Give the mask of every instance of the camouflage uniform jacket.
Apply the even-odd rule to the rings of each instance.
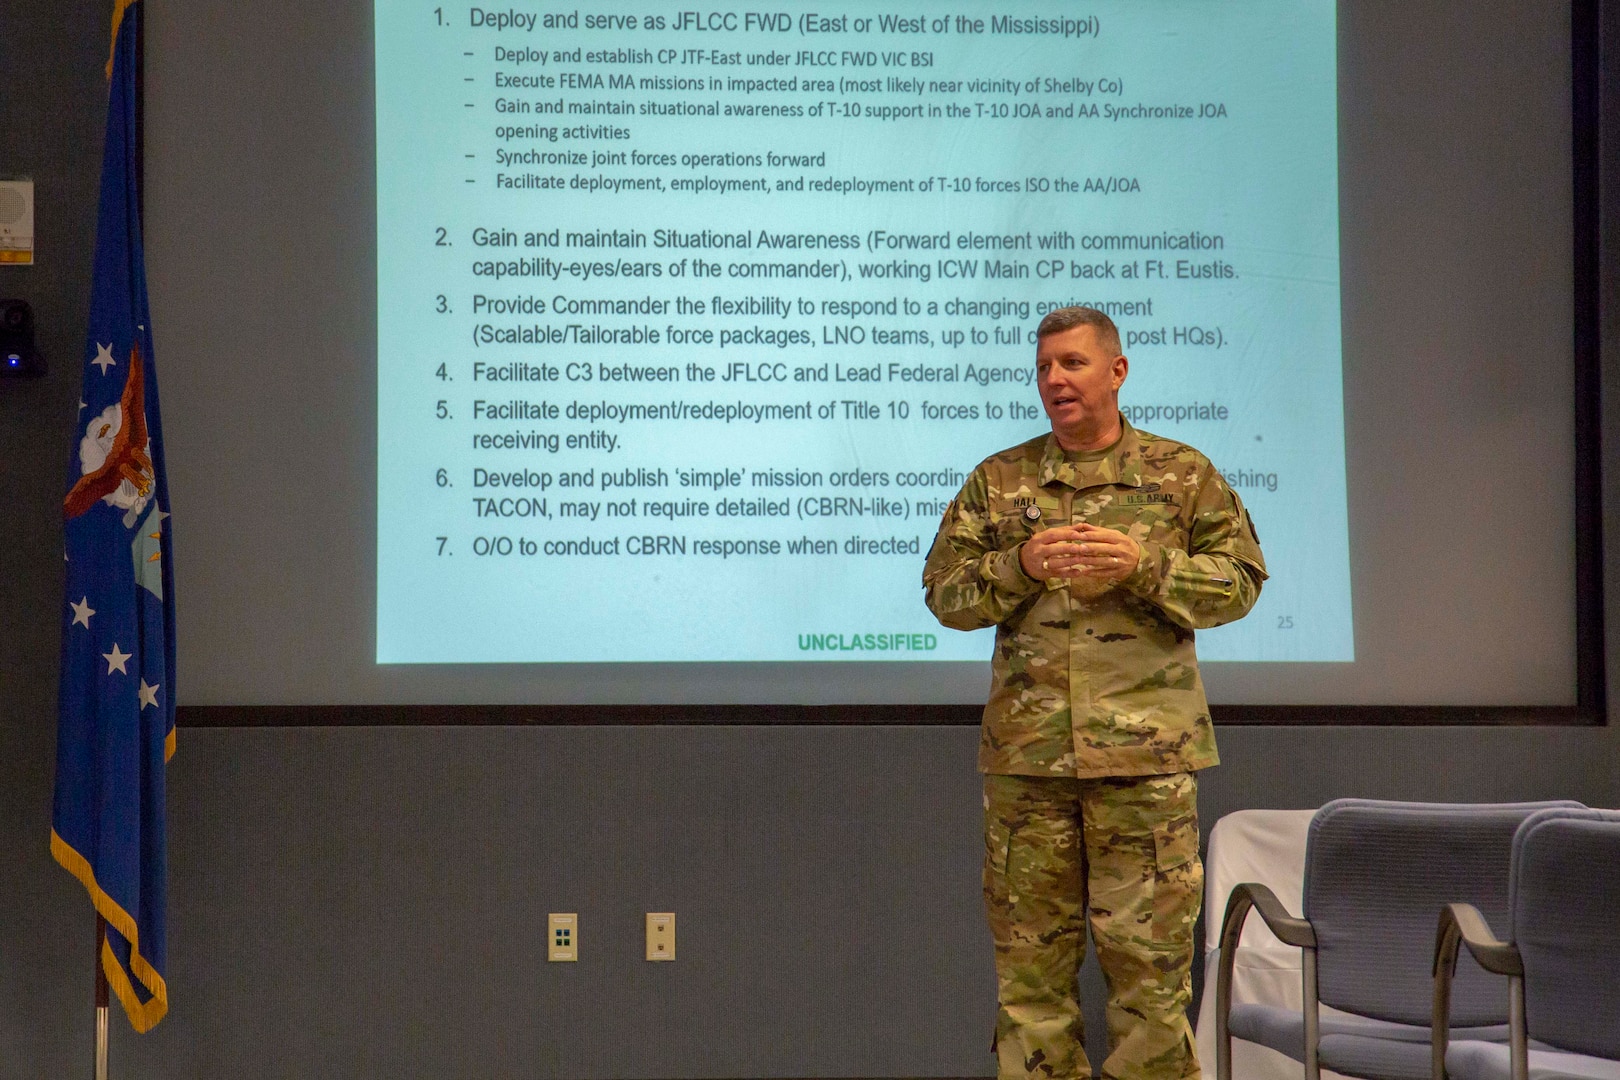
[[[1195,654],[1193,629],[1231,622],[1252,609],[1267,573],[1248,512],[1207,458],[1189,446],[1133,429],[1124,419],[1122,438],[1099,460],[1069,460],[1050,434],[1011,448],[980,463],[946,511],[924,567],[925,602],[944,626],[966,630],[996,625],[991,694],[983,715],[979,769],[998,774],[1091,777],[1160,774],[1201,769],[1218,762],[1211,720]],[[1020,567],[1021,544],[1039,529],[1083,521],[1124,532],[1140,544],[1141,560],[1130,577],[1109,587],[1032,580]]]

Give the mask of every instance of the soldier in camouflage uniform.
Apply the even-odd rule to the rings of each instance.
[[[1111,319],[1091,308],[1064,308],[1048,313],[1038,329],[1037,380],[1053,432],[1002,452],[978,465],[944,515],[923,573],[926,603],[944,626],[965,630],[996,625],[990,698],[984,713],[979,766],[985,777],[985,898],[995,949],[999,996],[996,1043],[1000,1080],[1034,1076],[1068,1080],[1090,1077],[1076,988],[1087,920],[1108,987],[1109,1054],[1101,1075],[1116,1080],[1179,1080],[1200,1075],[1187,1013],[1195,925],[1202,894],[1194,772],[1219,760],[1194,648],[1194,630],[1236,620],[1253,607],[1267,573],[1251,519],[1209,459],[1187,445],[1134,430],[1118,411],[1118,391],[1129,369]]]

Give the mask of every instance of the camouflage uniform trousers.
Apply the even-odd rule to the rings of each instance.
[[[1195,776],[1186,772],[1164,775],[1087,779],[986,774],[984,894],[995,950],[999,1006],[995,1037],[999,1080],[1033,1077],[1074,1080],[1092,1075],[1085,1051],[1076,977],[1084,955],[1086,916],[1108,990],[1107,1017],[1110,1052],[1100,1075],[1111,1080],[1198,1080],[1200,1070],[1186,1011],[1190,1004],[1194,925],[1202,903],[1203,868],[1199,859]]]

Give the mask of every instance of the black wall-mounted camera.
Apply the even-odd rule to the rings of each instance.
[[[29,304],[22,300],[0,299],[0,378],[26,378],[43,376],[46,372],[46,364],[35,343],[33,313]]]

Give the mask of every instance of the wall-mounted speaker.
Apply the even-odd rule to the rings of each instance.
[[[24,300],[0,299],[0,378],[26,378],[43,376],[46,371],[45,359],[35,345],[33,312],[29,304]]]

